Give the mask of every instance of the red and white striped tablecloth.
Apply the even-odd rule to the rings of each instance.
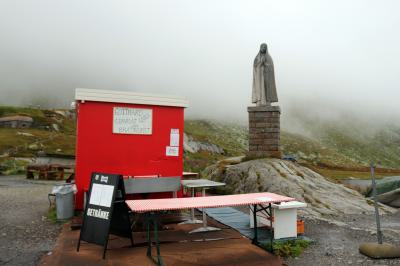
[[[126,203],[133,212],[138,212],[140,213],[153,211],[174,210],[198,208],[214,208],[232,206],[263,204],[284,202],[293,201],[294,199],[292,198],[272,193],[266,192],[262,193],[238,194],[234,195],[213,196],[201,197],[179,198],[152,199],[140,200],[127,200]]]

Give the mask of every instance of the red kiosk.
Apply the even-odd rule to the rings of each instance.
[[[188,106],[188,102],[185,98],[131,92],[87,89],[76,89],[75,95],[77,118],[76,167],[76,184],[78,191],[76,198],[76,209],[80,210],[83,208],[84,192],[88,190],[92,172],[98,172],[115,173],[133,177],[158,177],[183,176],[183,141],[184,119],[184,108]]]

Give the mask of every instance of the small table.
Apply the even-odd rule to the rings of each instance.
[[[225,186],[226,184],[221,182],[217,182],[205,179],[199,179],[195,180],[183,180],[182,183],[183,186],[191,189],[191,194],[193,198],[195,195],[195,189],[198,188],[202,188],[202,197],[206,197],[205,190],[212,187]],[[194,233],[212,231],[216,231],[221,230],[221,229],[213,227],[207,226],[207,223],[206,214],[203,208],[202,213],[203,217],[202,221],[200,220],[195,219],[194,213],[194,209],[191,209],[191,219],[187,220],[181,224],[197,224],[201,223],[204,225],[201,227],[196,229],[189,232],[190,233]]]

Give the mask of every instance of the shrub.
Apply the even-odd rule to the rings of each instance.
[[[304,250],[306,248],[311,244],[311,241],[307,240],[299,239],[293,239],[295,240],[279,241],[274,242],[273,247],[273,251],[275,255],[282,257],[298,257]],[[267,244],[262,247],[267,250],[271,250],[270,248],[270,244]]]

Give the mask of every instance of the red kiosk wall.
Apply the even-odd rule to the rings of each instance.
[[[86,101],[77,103],[77,131],[76,154],[76,175],[75,179],[78,191],[76,198],[76,203],[75,208],[79,210],[83,208],[83,192],[88,190],[92,172],[101,172],[119,174],[131,176],[156,175],[162,176],[182,176],[183,168],[183,143],[184,111],[182,107],[176,107],[132,104],[99,102]],[[152,109],[152,135],[117,134],[113,133],[113,107],[126,107]],[[166,148],[170,143],[170,135],[171,129],[179,129],[180,138],[179,141],[179,156],[166,156]],[[152,197],[159,197],[162,195],[152,195]]]

